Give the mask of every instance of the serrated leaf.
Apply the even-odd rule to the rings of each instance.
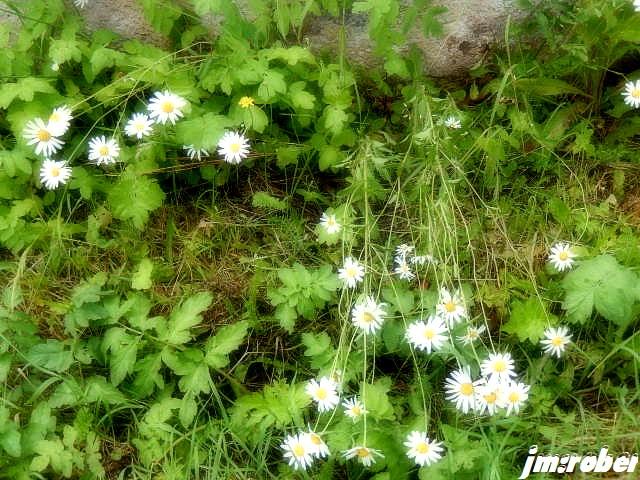
[[[304,109],[308,110],[313,109],[315,101],[315,96],[312,94],[304,90],[306,83],[304,82],[296,82],[291,84],[289,88],[289,95],[293,104],[294,108]]]
[[[197,413],[198,408],[197,403],[192,392],[187,392],[182,399],[180,403],[180,407],[178,417],[183,427],[185,428],[189,427],[192,423]]]
[[[276,198],[272,196],[266,192],[257,192],[253,194],[252,203],[252,207],[271,209],[271,210],[282,211],[286,210],[290,207],[287,202],[281,199]]]
[[[190,120],[184,120],[178,123],[176,127],[176,138],[177,142],[183,145],[192,145],[197,149],[203,149],[211,151],[215,148],[224,134],[226,128],[232,124],[226,116],[211,113],[207,113]]]
[[[64,372],[70,367],[73,361],[73,352],[66,349],[64,343],[54,339],[50,339],[43,343],[34,345],[29,351],[26,358],[32,363],[38,366],[57,372]]]
[[[379,421],[384,420],[394,420],[395,416],[393,412],[393,407],[387,395],[391,387],[392,383],[391,378],[384,377],[377,380],[372,384],[362,382],[360,385],[360,395],[363,402],[369,412],[369,416],[374,419]]]
[[[148,258],[144,258],[138,266],[138,268],[132,277],[132,288],[136,290],[140,290],[149,289],[152,285],[151,275],[153,270],[153,265],[152,261]]]
[[[0,108],[7,108],[16,98],[28,102],[32,101],[35,93],[56,93],[55,89],[50,85],[48,81],[40,78],[29,77],[13,82],[4,83],[0,88]]]
[[[258,95],[265,101],[269,101],[279,93],[282,94],[286,92],[287,88],[283,73],[273,70],[267,70],[262,81],[258,88]]]
[[[110,189],[107,196],[113,216],[121,220],[131,220],[136,228],[141,229],[148,220],[150,212],[160,207],[164,199],[165,195],[155,180],[143,175],[138,175],[128,169]]]
[[[324,115],[325,120],[324,125],[327,130],[335,135],[343,130],[348,120],[348,116],[344,109],[334,105],[330,105],[325,108]]]
[[[244,342],[249,326],[248,321],[242,321],[222,327],[215,336],[209,339],[207,343],[205,360],[208,365],[213,368],[221,368],[227,366],[229,361],[228,354],[235,350]]]
[[[524,301],[518,301],[513,304],[509,320],[503,325],[501,329],[506,332],[517,336],[520,341],[529,340],[532,344],[536,344],[544,335],[544,330],[548,327],[550,323],[555,323],[555,317],[547,313],[543,305],[538,297],[531,297]]]
[[[161,336],[162,341],[175,345],[180,345],[189,341],[192,336],[190,329],[202,321],[201,313],[207,309],[211,303],[213,299],[212,295],[208,292],[200,292],[188,298],[180,305],[173,310],[167,323],[166,331]]]

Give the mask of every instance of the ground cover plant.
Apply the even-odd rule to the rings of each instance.
[[[517,479],[532,444],[546,452],[587,454],[607,445],[614,454],[639,452],[640,187],[637,134],[640,127],[640,3],[627,0],[548,2],[533,8],[524,23],[507,28],[505,47],[461,79],[437,81],[425,78],[419,55],[399,56],[393,48],[409,29],[399,22],[400,1],[254,1],[259,20],[247,22],[231,2],[198,0],[192,2],[140,1],[150,22],[168,41],[163,48],[84,28],[79,11],[92,8],[92,1],[1,1],[20,21],[17,31],[3,25],[0,95],[0,380],[0,478],[211,479],[226,478]],[[304,20],[323,13],[340,17],[346,10],[366,13],[370,34],[383,61],[372,71],[350,65],[343,52],[313,52],[300,41]],[[438,36],[440,9],[424,1],[415,4],[429,13],[419,27]],[[208,13],[225,16],[215,39],[199,20]]]

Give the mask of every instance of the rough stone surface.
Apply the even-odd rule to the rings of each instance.
[[[395,46],[400,53],[406,53],[413,44],[423,52],[426,74],[439,77],[449,77],[463,75],[472,67],[482,61],[492,47],[503,40],[506,22],[520,19],[524,13],[515,6],[516,0],[439,0],[439,5],[446,7],[448,11],[438,17],[444,28],[444,36],[437,38],[425,37],[416,26],[409,32],[407,44]],[[89,29],[107,28],[127,38],[136,38],[157,45],[166,46],[166,39],[156,32],[145,18],[141,7],[135,0],[92,0],[82,11]],[[376,57],[372,43],[369,39],[367,31],[367,19],[365,15],[353,14],[347,17],[344,24],[346,37],[345,49],[347,58],[354,64],[369,67],[381,64],[384,59]],[[342,25],[339,20],[329,17],[317,17],[309,16],[304,29],[304,41],[313,51],[337,52],[339,35]],[[246,0],[227,0],[236,1],[242,14],[250,21],[253,16]],[[214,33],[221,19],[209,17],[205,21]],[[0,15],[0,22],[8,21]]]

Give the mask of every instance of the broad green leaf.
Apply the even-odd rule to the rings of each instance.
[[[551,78],[523,78],[516,80],[515,87],[533,95],[547,96],[551,96],[567,94],[576,94],[586,96],[584,92],[570,84],[562,80]]]
[[[84,393],[84,400],[89,403],[100,403],[107,405],[128,404],[126,397],[115,387],[111,383],[107,382],[105,378],[101,376],[93,376],[87,380]]]
[[[362,382],[360,385],[360,395],[364,404],[369,412],[369,416],[377,421],[386,420],[394,420],[395,416],[393,412],[393,407],[387,395],[391,388],[392,382],[389,377],[384,377],[377,380],[372,384]]]
[[[166,331],[161,335],[161,340],[173,345],[180,345],[189,341],[192,336],[190,329],[202,321],[201,313],[207,309],[211,303],[213,299],[212,295],[207,292],[200,292],[188,298],[172,311],[168,322]]]
[[[224,134],[225,129],[232,124],[226,116],[210,113],[206,113],[195,118],[179,122],[176,127],[176,139],[180,144],[187,145],[192,145],[197,149],[204,149],[212,152]]]
[[[28,77],[13,82],[4,83],[0,88],[0,108],[7,108],[16,98],[28,102],[32,101],[35,93],[55,93],[55,89],[50,85],[48,81],[40,78]]]
[[[235,350],[244,342],[249,326],[248,321],[242,321],[222,327],[216,334],[207,341],[205,361],[211,368],[221,368],[227,366],[229,362],[228,354]]]
[[[126,332],[123,328],[116,327],[110,329],[105,333],[102,344],[102,347],[105,352],[109,350],[112,352],[109,358],[111,378],[111,382],[114,386],[118,386],[128,374],[134,373],[133,372],[141,337],[132,335]]]
[[[219,11],[221,6],[221,0],[191,0],[193,4],[195,13],[200,16],[210,13]]]
[[[546,309],[538,297],[531,297],[524,301],[517,301],[513,304],[509,320],[503,325],[501,329],[506,332],[517,336],[520,341],[528,340],[533,344],[537,344],[544,334],[544,330],[551,324],[555,323],[555,317],[547,313]]]
[[[181,9],[177,3],[164,0],[138,0],[143,7],[145,16],[156,30],[163,35],[169,35],[176,21],[180,17],[182,13]]]
[[[330,132],[335,135],[341,132],[345,126],[348,121],[348,116],[344,109],[334,105],[330,105],[325,108],[324,115],[325,122],[324,123],[326,129]]]
[[[593,308],[605,318],[621,326],[625,326],[633,317],[633,306],[638,300],[636,292],[636,286],[639,280],[638,275],[628,268],[622,267],[612,255],[600,255],[591,259],[582,261],[574,270],[567,274],[563,280],[562,285],[566,293],[563,306],[567,313],[567,317],[571,322],[584,323],[590,318]]]
[[[136,290],[142,290],[151,288],[152,284],[151,276],[153,269],[153,265],[152,261],[148,258],[144,258],[140,263],[137,270],[132,277],[132,288]]]
[[[283,74],[273,70],[268,70],[265,74],[262,82],[258,88],[258,94],[261,99],[265,101],[269,101],[278,94],[286,93],[287,87]]]
[[[40,343],[33,346],[27,354],[28,361],[38,366],[57,372],[64,372],[70,367],[73,361],[73,353],[70,349],[66,349],[64,343],[53,339],[49,339],[44,343]]]
[[[290,85],[289,90],[289,95],[294,107],[300,109],[304,109],[308,110],[313,109],[315,101],[315,96],[312,94],[304,90],[306,83],[301,81],[302,82],[296,82]]]
[[[182,376],[178,383],[179,387],[182,392],[191,392],[195,395],[202,393],[209,393],[211,388],[211,379],[208,365],[200,363],[199,364],[191,363],[191,371]]]
[[[196,401],[194,397],[194,393],[190,391],[185,394],[180,403],[179,415],[178,416],[181,423],[184,428],[188,428],[192,423],[198,410],[198,406]]]
[[[20,457],[22,454],[21,439],[21,435],[16,426],[12,421],[7,425],[3,425],[0,434],[0,446],[5,450],[7,454],[13,457]]]
[[[108,193],[108,200],[114,216],[121,220],[131,220],[136,228],[141,229],[147,221],[151,212],[161,206],[165,196],[158,184],[155,180],[143,175],[139,175],[128,169],[111,188]]]
[[[336,350],[332,345],[330,337],[325,331],[317,334],[307,332],[302,334],[302,342],[306,349],[303,354],[311,359],[311,367],[315,370],[321,370],[326,368],[334,361],[336,354]]]

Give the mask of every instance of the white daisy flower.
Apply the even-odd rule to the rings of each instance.
[[[337,384],[327,377],[321,377],[319,382],[314,379],[309,381],[306,387],[306,392],[317,404],[320,413],[332,410],[339,402],[339,397],[337,393]]]
[[[67,131],[70,125],[70,121],[72,120],[71,110],[66,105],[61,107],[55,108],[49,117],[47,126],[49,130],[54,136],[58,137],[64,135]]]
[[[41,118],[36,118],[36,119],[29,121],[26,125],[23,137],[28,140],[28,145],[35,145],[35,151],[37,155],[42,155],[46,157],[50,157],[60,149],[65,142],[57,138]]]
[[[640,12],[640,0],[634,0],[633,4],[636,12]]]
[[[98,165],[106,165],[115,163],[120,152],[120,148],[116,140],[112,138],[108,139],[104,136],[99,136],[90,140],[89,145],[89,154],[88,156],[89,160],[94,162]]]
[[[399,278],[405,280],[411,280],[415,278],[415,274],[411,270],[407,262],[403,262],[399,263],[393,271],[394,274],[398,275]]]
[[[507,409],[506,414],[510,415],[513,410],[517,414],[521,407],[528,398],[528,393],[530,389],[530,386],[520,382],[512,381],[505,390],[504,395],[504,403]]]
[[[288,435],[287,437],[281,445],[281,447],[284,451],[284,458],[288,460],[288,464],[296,470],[300,469],[304,470],[313,463],[313,448],[310,443],[309,436],[305,433],[300,433],[296,435]]]
[[[159,123],[164,124],[170,122],[173,124],[184,115],[182,110],[187,104],[186,100],[179,96],[168,91],[162,92],[155,92],[147,107],[149,112],[150,117]]]
[[[186,151],[188,156],[193,160],[197,159],[199,161],[201,160],[202,156],[209,156],[209,154],[207,150],[203,149],[196,149],[195,150],[194,145],[186,145],[182,147],[184,148],[182,149]]]
[[[370,448],[363,446],[356,446],[344,452],[343,455],[346,459],[350,459],[355,458],[366,467],[370,467],[376,461],[374,456],[385,457],[380,451]]]
[[[551,327],[546,329],[544,332],[545,339],[540,342],[543,346],[544,353],[545,352],[560,358],[567,346],[571,341],[571,336],[567,327],[561,326],[562,327],[555,328]]]
[[[475,409],[475,395],[477,387],[482,383],[482,380],[472,381],[468,366],[452,372],[445,382],[446,399],[455,402],[456,408],[466,414],[470,411]]]
[[[71,176],[72,170],[64,161],[57,161],[49,159],[45,159],[40,170],[40,178],[43,185],[44,186],[49,189],[54,189],[61,185],[65,184]]]
[[[465,334],[456,338],[465,345],[469,345],[473,343],[482,336],[481,335],[487,328],[483,325],[476,327],[468,324],[467,329]]]
[[[384,309],[385,304],[383,303],[378,304],[373,297],[368,296],[360,303],[356,304],[352,310],[352,321],[355,326],[362,330],[366,334],[374,334],[382,325],[386,313]]]
[[[238,164],[249,155],[249,144],[248,139],[241,134],[236,132],[225,132],[225,133],[218,143],[218,153],[223,156],[225,162],[233,164]]]
[[[430,315],[425,324],[424,320],[411,323],[407,329],[406,336],[410,344],[419,350],[425,350],[430,354],[432,350],[437,351],[448,341],[448,329],[441,318],[434,315]]]
[[[511,377],[515,377],[516,375],[514,368],[514,362],[509,352],[505,353],[493,353],[489,354],[489,357],[482,362],[480,367],[482,376],[486,378],[490,381],[502,381],[506,382],[510,381]]]
[[[425,432],[413,431],[407,436],[407,440],[403,443],[408,449],[407,454],[408,458],[414,460],[417,465],[422,466],[428,466],[439,461],[442,457],[442,442],[435,441],[430,440]]]
[[[128,121],[125,127],[125,131],[126,135],[132,137],[134,136],[140,139],[151,134],[153,129],[153,120],[150,119],[149,116],[143,113],[135,113]]]
[[[444,125],[448,128],[455,129],[459,129],[462,127],[461,123],[459,119],[453,116],[450,116],[444,120]]]
[[[555,244],[551,249],[549,257],[549,260],[556,269],[560,272],[572,268],[576,255],[571,249],[570,244],[561,242]]]
[[[53,62],[50,67],[52,71],[58,72],[60,67],[58,63],[57,62]]]
[[[453,294],[445,288],[441,288],[439,301],[436,307],[436,313],[444,319],[449,325],[453,325],[463,320],[467,315],[467,311],[460,293],[458,289]]]
[[[491,380],[483,379],[476,389],[476,396],[475,400],[476,410],[479,414],[483,414],[485,411],[490,415],[494,415],[498,409],[505,406],[505,387],[509,383],[501,380]]]
[[[349,417],[355,422],[361,416],[368,413],[364,405],[360,400],[355,397],[343,401],[342,405],[346,411],[344,413]]]
[[[358,283],[363,281],[364,273],[364,267],[356,260],[351,257],[346,258],[344,264],[342,268],[338,270],[338,275],[341,280],[343,280],[347,287],[354,288]]]
[[[329,448],[319,434],[318,434],[311,430],[309,430],[306,434],[308,438],[308,442],[311,450],[311,455],[315,457],[322,458],[328,457],[330,454]]]
[[[431,255],[416,255],[416,256],[411,257],[410,262],[415,265],[422,266],[426,264],[436,265],[439,262],[436,258]]]
[[[320,219],[320,224],[325,230],[327,234],[331,235],[339,233],[341,229],[341,224],[337,220],[335,214],[330,214],[328,215],[325,211],[322,215]]]
[[[411,254],[415,249],[415,247],[411,245],[406,244],[402,244],[398,246],[397,246],[395,251],[396,253],[396,259],[400,258],[402,259]]]
[[[636,82],[630,81],[625,84],[625,89],[623,93],[624,98],[624,102],[628,105],[634,108],[638,108],[640,105],[640,80],[634,81]]]
[[[83,8],[87,5],[89,0],[74,0],[74,4],[79,8]]]

